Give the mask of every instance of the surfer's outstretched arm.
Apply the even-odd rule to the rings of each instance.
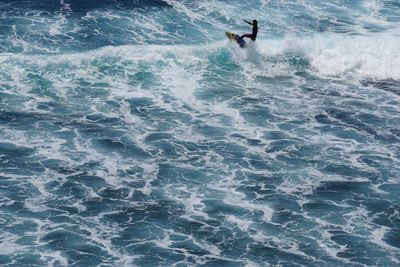
[[[245,22],[250,25],[253,25],[253,23],[246,20],[242,20]]]

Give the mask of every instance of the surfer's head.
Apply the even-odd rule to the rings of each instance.
[[[253,22],[253,25],[258,25],[258,21],[254,19],[252,22]]]

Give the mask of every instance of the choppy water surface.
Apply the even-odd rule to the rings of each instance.
[[[12,1],[0,0],[0,265],[13,266],[222,266],[399,266],[400,262],[400,7],[399,1],[344,1],[340,0],[320,1],[232,1],[153,0],[149,1],[76,1]],[[224,31],[245,33],[251,30],[241,18],[259,18],[259,39],[247,49],[240,49],[225,39]]]

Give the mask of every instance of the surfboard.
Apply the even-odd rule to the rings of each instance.
[[[245,43],[244,39],[241,39],[240,36],[234,33],[230,32],[227,32],[225,33],[227,37],[230,41],[236,42],[241,48],[244,48],[246,45],[246,41]]]
[[[237,38],[239,38],[239,36],[231,32],[227,32],[225,33],[228,39],[232,41],[236,41]]]

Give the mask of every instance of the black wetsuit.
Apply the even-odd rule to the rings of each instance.
[[[251,39],[254,41],[256,41],[257,36],[258,32],[258,24],[253,24],[252,34]]]
[[[246,23],[251,24],[249,25],[253,25],[252,34],[245,34],[240,37],[240,38],[244,38],[245,37],[249,38],[254,41],[256,41],[257,36],[258,32],[258,25],[257,21],[256,23],[250,23],[246,21]]]

